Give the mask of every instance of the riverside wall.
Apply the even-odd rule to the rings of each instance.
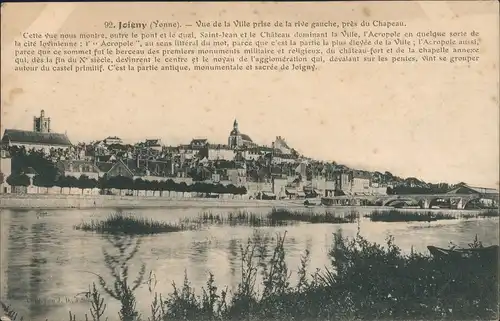
[[[235,199],[224,198],[220,199],[216,198],[170,197],[142,196],[91,195],[53,195],[13,194],[0,194],[0,208],[32,209],[84,208],[134,208],[169,207],[246,207],[303,206],[301,201],[283,201],[261,200]]]

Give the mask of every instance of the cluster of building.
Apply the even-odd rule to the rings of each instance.
[[[170,179],[188,184],[199,182],[228,185],[243,186],[247,189],[247,197],[262,198],[297,198],[342,195],[386,195],[387,185],[374,181],[370,172],[353,170],[341,165],[315,161],[300,155],[288,145],[283,137],[278,136],[270,146],[256,144],[248,135],[242,133],[236,119],[228,135],[227,144],[213,144],[206,138],[195,138],[188,144],[173,146],[164,145],[160,139],[149,139],[132,145],[126,144],[118,137],[109,137],[97,142],[72,144],[66,134],[51,132],[50,120],[42,109],[40,116],[34,117],[32,130],[6,129],[2,138],[1,171],[6,179],[13,168],[10,152],[14,150],[24,150],[27,154],[34,151],[43,152],[57,167],[62,175],[78,177],[85,175],[90,178],[98,179],[104,177],[123,176],[151,181],[164,181]],[[9,187],[4,178],[1,189],[3,193],[10,192]],[[25,172],[36,175],[36,170],[32,168],[24,168]]]

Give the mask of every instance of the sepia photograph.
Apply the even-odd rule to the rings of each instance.
[[[70,3],[3,3],[1,9],[0,278],[0,321],[341,320],[499,320],[499,4],[495,1],[355,1],[331,2]]]

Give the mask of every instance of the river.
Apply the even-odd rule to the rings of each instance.
[[[106,279],[110,277],[103,258],[103,249],[112,250],[110,243],[101,235],[72,229],[75,224],[93,219],[102,219],[115,211],[108,209],[69,209],[65,210],[50,210],[41,214],[31,210],[0,210],[1,238],[1,300],[12,305],[27,320],[68,320],[68,309],[82,318],[89,308],[88,302],[82,302],[80,293],[87,291],[91,282],[97,282],[97,278],[93,273],[101,275]],[[255,231],[249,227],[214,226],[198,231],[188,231],[142,237],[141,248],[132,261],[131,277],[136,276],[143,262],[146,266],[147,276],[151,270],[157,282],[153,291],[166,295],[172,292],[172,281],[181,286],[186,272],[191,284],[198,290],[205,285],[209,272],[213,272],[217,286],[231,288],[238,284],[240,273],[240,245],[245,244]],[[451,243],[461,246],[467,246],[477,234],[479,240],[485,245],[498,244],[499,218],[446,220],[428,223],[393,223],[371,222],[366,218],[359,221],[360,233],[371,241],[383,243],[389,234],[394,236],[396,244],[406,251],[412,249],[425,253],[428,244],[447,248]],[[358,223],[342,224],[304,224],[290,226],[259,228],[260,234],[275,238],[276,234],[286,232],[285,247],[288,265],[294,280],[303,254],[307,248],[310,252],[309,273],[329,265],[328,252],[331,246],[334,233],[341,229],[345,236],[354,236],[358,229]],[[204,211],[222,214],[239,209],[223,208],[192,208],[180,208],[125,210],[136,215],[164,221],[177,222],[180,218],[193,217]],[[147,318],[152,296],[146,284],[137,289],[138,308]],[[118,310],[118,303],[110,298],[106,314],[113,320]],[[271,208],[253,208],[248,211],[267,213]],[[371,210],[360,208],[361,213]]]

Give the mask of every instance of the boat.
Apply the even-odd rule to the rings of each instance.
[[[320,203],[314,202],[311,200],[306,199],[303,204],[304,206],[309,207],[320,206],[322,205],[320,201]]]
[[[333,198],[323,197],[321,199],[321,204],[327,206],[332,206],[334,205],[334,201]]]
[[[462,249],[446,249],[433,246],[427,246],[430,253],[436,258],[462,259],[466,259],[475,258],[487,260],[497,260],[498,256],[499,246],[497,245],[493,245],[491,246],[478,248]]]

